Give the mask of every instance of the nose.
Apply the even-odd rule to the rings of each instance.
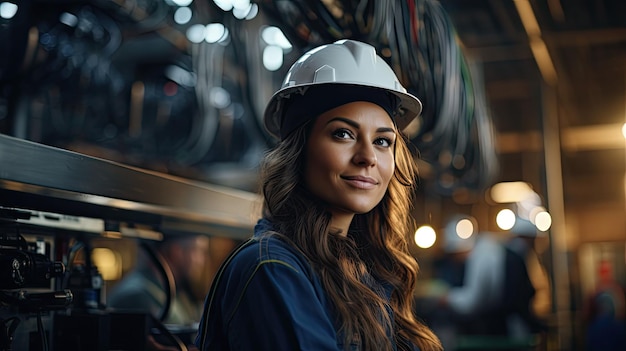
[[[359,143],[356,148],[353,158],[353,162],[358,165],[364,167],[369,167],[374,166],[377,162],[377,158],[376,153],[374,149],[374,145],[367,143]]]

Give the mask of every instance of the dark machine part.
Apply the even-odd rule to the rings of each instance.
[[[1,301],[6,304],[11,306],[18,307],[20,312],[34,312],[44,310],[62,309],[70,306],[73,300],[73,295],[71,291],[67,289],[61,291],[57,291],[36,293],[32,293],[22,290],[11,292],[0,292],[2,295]]]
[[[14,336],[16,330],[21,321],[18,317],[12,317],[5,320],[5,319],[0,318],[0,350],[3,351],[7,350],[10,351]]]
[[[43,253],[49,253],[49,248],[44,241],[37,239],[35,243],[29,242],[20,234],[20,224],[13,221],[23,216],[14,216],[17,212],[4,210],[0,215],[0,351],[5,351],[26,349],[23,338],[16,337],[20,332],[17,327],[24,320],[36,316],[37,322],[36,331],[30,332],[28,339],[29,346],[40,345],[38,349],[47,350],[48,344],[48,335],[44,326],[44,315],[50,311],[67,309],[73,301],[73,293],[67,289],[59,291],[38,291],[41,289],[52,289],[52,278],[63,277],[65,270],[64,263],[52,261]],[[35,293],[25,289],[39,289]]]
[[[62,276],[65,271],[64,265],[60,262],[52,262],[45,256],[41,254],[25,251],[15,248],[0,248],[0,289],[16,289],[32,287],[42,287],[49,283],[51,278]]]
[[[62,262],[56,262],[52,261],[42,253],[44,249],[38,249],[37,244],[27,242],[24,237],[20,234],[18,225],[15,223],[0,223],[0,266],[0,290],[6,290],[13,289],[50,287],[50,280],[55,277],[61,277],[65,271],[65,267]]]
[[[101,307],[100,299],[102,290],[104,283],[103,279],[97,268],[90,264],[88,265],[77,265],[72,267],[68,274],[68,280],[67,287],[73,291],[74,291],[75,299],[73,307],[79,309],[97,309]]]

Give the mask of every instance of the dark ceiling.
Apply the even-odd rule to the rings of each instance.
[[[541,32],[555,66],[557,76],[556,87],[563,110],[561,122],[566,126],[582,126],[591,124],[620,123],[624,122],[624,66],[626,51],[626,2],[615,0],[584,1],[580,0],[565,1],[546,0],[542,1],[531,1]],[[528,36],[524,29],[514,1],[461,1],[441,1],[452,18],[462,42],[470,55],[485,63],[485,80],[497,88],[514,90],[521,95],[529,95],[529,80],[537,71]],[[507,92],[495,91],[490,95],[495,99]]]
[[[508,0],[374,1],[257,1],[260,16],[251,21],[237,19],[208,0],[193,0],[194,23],[223,22],[232,34],[228,45],[189,45],[184,37],[187,26],[172,23],[173,5],[161,0],[126,1],[94,0],[24,0],[14,20],[0,22],[0,51],[7,54],[0,56],[0,132],[142,167],[249,190],[256,190],[256,165],[264,150],[273,144],[258,122],[264,104],[287,68],[267,73],[259,65],[260,47],[257,30],[267,23],[280,27],[295,48],[285,55],[286,66],[308,48],[344,37],[366,40],[377,46],[401,76],[410,91],[423,98],[425,107],[421,127],[411,138],[420,149],[424,193],[466,204],[478,200],[484,188],[498,181],[522,180],[530,183],[547,202],[552,189],[562,187],[565,216],[594,223],[585,213],[610,213],[608,222],[618,219],[623,228],[625,155],[623,138],[614,136],[626,118],[626,3],[622,0],[535,0],[529,1],[541,32],[528,32],[521,20],[519,6],[529,2]],[[178,83],[174,87],[165,72],[172,64],[196,75],[204,90]],[[537,52],[530,49],[544,42],[556,73],[552,74],[537,64]],[[212,87],[220,87],[229,93],[232,104],[227,108],[215,108]],[[59,22],[66,11],[78,17],[78,26],[68,27]],[[626,232],[606,229],[605,237],[626,236]],[[466,64],[472,71],[471,81],[463,74]],[[455,55],[459,46],[465,60]],[[554,172],[563,174],[555,184]],[[461,155],[462,165],[453,162]]]

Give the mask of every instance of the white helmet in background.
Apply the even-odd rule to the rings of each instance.
[[[443,251],[447,253],[462,253],[471,251],[476,244],[478,225],[474,217],[459,214],[451,217],[447,222],[444,229],[444,233]]]
[[[399,130],[404,129],[422,110],[422,103],[404,88],[391,68],[381,57],[377,55],[374,47],[368,44],[353,40],[339,40],[332,44],[322,45],[307,52],[291,66],[284,80],[281,88],[273,95],[266,108],[264,115],[264,123],[267,130],[273,135],[279,138],[283,138],[292,130],[314,116],[288,116],[299,121],[288,121],[290,125],[288,130],[284,130],[285,107],[293,97],[306,97],[307,91],[312,87],[319,87],[316,99],[321,96],[319,92],[329,88],[329,93],[323,97],[344,94],[335,90],[339,87],[347,92],[355,88],[365,90],[391,93],[386,95],[397,97],[391,109],[387,109]],[[326,111],[315,111],[320,113]]]

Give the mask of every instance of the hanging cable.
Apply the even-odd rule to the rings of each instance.
[[[176,297],[176,288],[174,276],[169,265],[163,256],[159,253],[150,245],[142,240],[140,247],[147,253],[149,258],[159,271],[165,282],[164,287],[164,291],[166,298],[162,309],[157,319],[161,321],[164,321],[169,313],[172,302]]]

